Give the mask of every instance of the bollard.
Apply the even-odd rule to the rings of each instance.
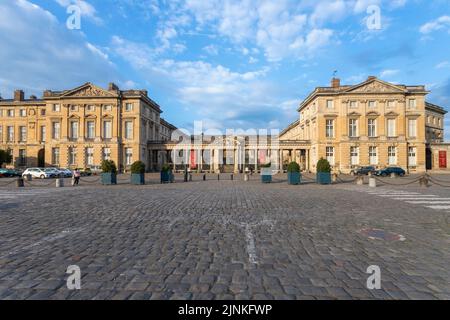
[[[231,181],[235,180],[234,179],[234,175],[232,173],[230,177]]]
[[[390,175],[390,178],[396,178],[396,175],[393,171]]]
[[[24,179],[22,178],[18,178],[16,182],[17,187],[22,188],[24,187]]]
[[[189,181],[192,182],[193,181],[193,177],[192,174],[189,174]]]
[[[244,175],[244,181],[249,181],[249,177],[247,173]]]
[[[358,176],[356,180],[357,185],[364,185],[364,177],[360,176]]]
[[[333,174],[332,175],[332,182],[335,182],[333,183],[337,182],[338,175],[335,173]]]
[[[206,181],[206,174],[204,174],[203,177],[203,181]]]
[[[59,188],[64,187],[64,179],[60,178],[57,178],[56,181],[56,188]]]
[[[217,175],[217,179],[219,182],[220,178],[220,174]]]
[[[369,187],[374,188],[376,188],[377,184],[376,183],[376,179],[373,177],[369,177]]]
[[[420,178],[419,183],[421,187],[429,187],[429,180],[427,176],[422,176],[424,177]]]
[[[31,174],[27,174],[25,177],[27,182],[28,182],[32,181],[32,175]]]

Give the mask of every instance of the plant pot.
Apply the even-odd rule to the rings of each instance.
[[[261,168],[261,182],[264,183],[271,183],[272,181],[272,169],[270,168]]]
[[[161,183],[168,183],[172,181],[172,177],[171,177],[172,175],[170,171],[162,171],[161,174]]]
[[[331,173],[327,172],[318,172],[316,176],[317,183],[320,184],[324,185],[331,184]]]
[[[300,184],[300,182],[301,176],[299,172],[289,172],[287,173],[288,183],[290,185],[296,185]]]
[[[114,173],[102,173],[101,176],[101,181],[103,185],[116,185],[117,183],[117,175]]]
[[[139,174],[131,174],[131,184],[136,185],[145,185],[145,174],[141,174],[137,173]]]

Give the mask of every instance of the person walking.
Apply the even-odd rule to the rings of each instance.
[[[80,171],[77,169],[76,168],[73,174],[74,180],[74,185],[79,185],[79,182],[81,175]]]

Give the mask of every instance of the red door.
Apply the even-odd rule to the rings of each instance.
[[[443,169],[447,168],[447,152],[445,151],[439,151],[439,168]]]

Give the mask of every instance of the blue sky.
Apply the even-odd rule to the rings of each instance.
[[[150,96],[162,106],[165,118],[179,127],[191,128],[194,120],[202,120],[207,128],[273,128],[282,129],[297,118],[296,108],[314,87],[328,85],[335,69],[344,84],[354,84],[374,75],[391,82],[415,85],[424,83],[431,92],[428,101],[450,108],[450,0],[337,0],[267,1],[263,0],[243,1],[219,0],[2,0],[0,4],[0,91],[4,98],[10,97],[14,89],[23,88],[27,94],[42,94],[43,89],[69,89],[89,81],[104,87],[110,82],[115,82],[122,88],[147,88]],[[69,30],[66,26],[67,6],[76,4],[82,11],[81,30]],[[375,4],[381,11],[381,30],[371,30],[367,27],[368,7]],[[450,122],[446,120],[447,138],[450,138]]]

